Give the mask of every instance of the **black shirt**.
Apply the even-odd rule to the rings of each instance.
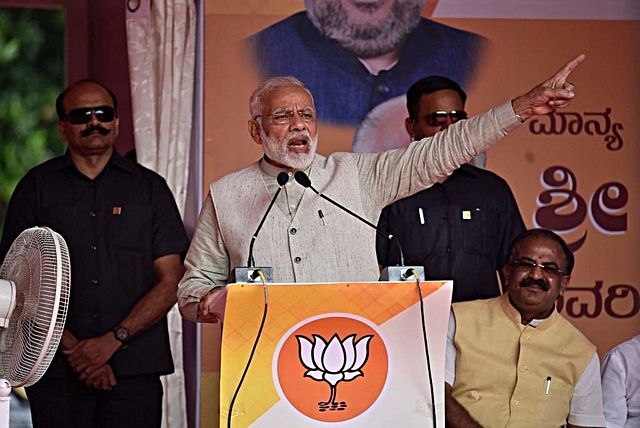
[[[101,335],[113,329],[127,316],[134,306],[156,283],[153,263],[156,258],[172,254],[185,254],[188,247],[188,239],[173,196],[164,179],[156,173],[122,157],[115,151],[103,171],[93,180],[79,173],[68,154],[48,161],[30,170],[19,183],[11,198],[0,247],[0,260],[3,260],[13,240],[24,230],[33,226],[48,226],[63,236],[69,249],[71,264],[70,302],[65,327],[80,340]],[[158,373],[163,375],[173,371],[166,317],[152,327],[130,341],[128,348],[117,351],[110,362],[116,376],[125,376]],[[68,368],[59,352],[45,376],[64,376]]]
[[[424,265],[427,279],[437,280],[454,279],[453,302],[494,297],[501,294],[496,271],[504,265],[510,243],[525,227],[512,192],[506,182],[496,174],[465,164],[458,169],[442,184],[437,184],[412,196],[396,202],[383,210],[378,225],[380,230],[394,235],[401,245],[405,256],[405,265]],[[378,262],[384,267],[399,264],[399,253],[396,244],[379,234],[376,239]]]

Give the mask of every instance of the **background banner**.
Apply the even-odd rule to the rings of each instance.
[[[546,227],[559,233],[575,250],[576,264],[569,288],[559,303],[559,310],[597,346],[600,357],[613,347],[640,332],[640,232],[636,214],[640,209],[639,195],[640,84],[640,3],[633,0],[605,1],[597,0],[545,1],[545,6],[534,0],[495,0],[480,3],[472,0],[394,0],[407,6],[418,3],[422,8],[423,25],[441,24],[445,50],[445,59],[455,58],[450,69],[464,84],[468,97],[465,110],[476,115],[532,88],[578,54],[585,53],[587,58],[570,76],[578,94],[568,108],[527,122],[487,153],[486,168],[505,178],[513,191],[527,227]],[[307,7],[302,0],[248,0],[243,2],[211,0],[205,1],[205,184],[259,159],[262,153],[247,131],[249,97],[268,71],[267,65],[278,71],[293,64],[308,77],[321,67],[323,76],[350,69],[348,57],[336,65],[329,61],[322,63],[308,52],[338,58],[322,45],[309,44],[316,39],[308,34],[308,26],[290,21]],[[402,123],[405,116],[402,101],[394,91],[404,93],[402,78],[414,72],[434,75],[425,64],[416,69],[404,64],[409,59],[418,65],[437,54],[432,42],[399,60],[403,73],[370,76],[366,87],[376,110],[384,120],[382,140],[406,138]],[[319,126],[319,154],[353,150],[355,134],[362,122],[351,118],[357,95],[347,93],[357,83],[344,83],[340,76],[318,89],[313,89],[318,107],[346,95],[354,101],[331,104]],[[203,332],[203,400],[217,399],[219,327],[207,325]],[[257,35],[276,23],[278,28],[288,22],[286,37],[280,38],[274,29],[263,39],[264,53],[282,46],[272,65],[256,61],[256,52],[250,48]],[[217,420],[217,408],[202,409],[203,426],[212,426],[208,414]],[[465,31],[466,37],[454,37],[449,28]],[[323,4],[331,0],[316,0],[307,4]]]

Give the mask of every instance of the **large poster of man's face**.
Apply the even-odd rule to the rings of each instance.
[[[362,2],[350,0],[306,0],[306,10],[291,15],[249,37],[248,42],[254,65],[262,78],[278,75],[292,75],[302,80],[314,95],[319,121],[336,125],[357,126],[374,107],[396,97],[404,95],[411,84],[427,75],[439,75],[453,79],[465,86],[470,84],[481,53],[483,38],[475,34],[433,21],[421,16],[425,6],[425,0],[383,0]]]

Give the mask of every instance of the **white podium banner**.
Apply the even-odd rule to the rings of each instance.
[[[268,315],[251,364],[231,410],[231,427],[322,426],[423,427],[433,426],[433,414],[418,287],[415,281],[399,282],[308,284],[268,284],[269,298]],[[235,284],[229,289],[223,334],[221,381],[221,426],[228,426],[230,405],[247,362],[261,322],[264,306],[263,285]],[[452,281],[421,282],[426,332],[435,400],[437,427],[444,427],[444,376],[446,337],[452,290]]]

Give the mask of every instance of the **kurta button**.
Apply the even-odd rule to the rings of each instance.
[[[91,283],[95,285],[96,283],[97,285],[98,281],[97,279],[93,279],[92,278]]]
[[[94,313],[92,316],[93,319],[97,319],[99,318],[99,314],[98,313]]]
[[[295,228],[291,228],[290,230],[290,234],[295,235],[297,233],[297,229]]]
[[[90,211],[90,216],[92,217],[96,217],[96,213],[92,211],[91,213]]]
[[[299,257],[295,257],[294,260],[295,263],[300,263],[302,259]]]
[[[525,372],[527,369],[527,367],[525,366],[520,366],[519,368],[520,372]]]
[[[94,251],[98,248],[94,245],[92,245],[91,248],[91,250],[95,250]]]
[[[448,254],[452,251],[451,250],[449,247],[446,247],[444,250],[445,253]]]

